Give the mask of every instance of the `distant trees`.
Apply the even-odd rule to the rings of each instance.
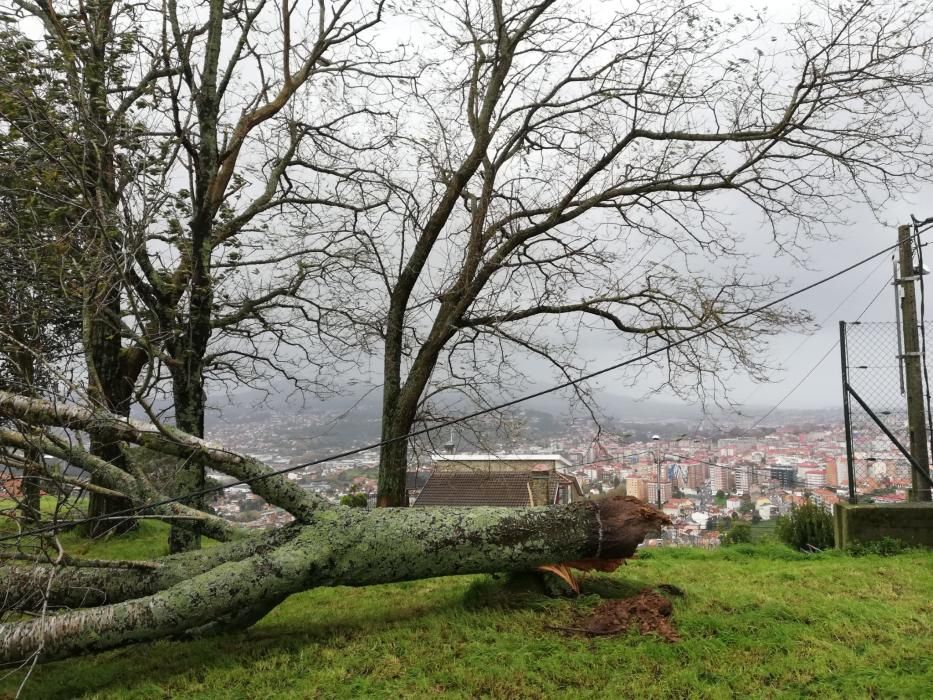
[[[808,498],[801,504],[792,506],[790,514],[778,517],[776,528],[776,535],[783,542],[797,549],[807,551],[828,549],[834,546],[834,529],[832,516],[821,506]]]
[[[340,505],[355,508],[365,508],[368,504],[367,494],[359,491],[357,486],[355,484],[346,495],[340,497]]]
[[[738,544],[746,544],[752,542],[752,529],[749,523],[739,521],[733,523],[729,529],[721,536],[721,544],[728,546]]]

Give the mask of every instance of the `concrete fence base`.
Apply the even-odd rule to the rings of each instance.
[[[900,540],[910,545],[933,548],[933,503],[925,502],[911,502],[899,504],[860,504],[836,503],[833,509],[836,548],[844,548],[856,542],[866,543],[876,541],[886,537]]]

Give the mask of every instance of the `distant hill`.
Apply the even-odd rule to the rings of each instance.
[[[364,394],[358,387],[348,387],[348,393],[321,399],[307,396],[303,401],[285,391],[268,393],[251,390],[237,392],[230,401],[225,395],[211,397],[212,415],[215,419],[222,415],[227,421],[246,422],[265,422],[276,414],[286,413],[352,417],[357,420],[379,419],[382,409],[381,389],[375,388]],[[638,398],[601,390],[596,396],[601,416],[611,423],[625,424],[646,422],[662,424],[671,422],[698,421],[704,416],[703,407],[696,403],[679,402],[666,397]],[[583,420],[589,419],[589,413],[581,404],[574,405],[565,394],[555,393],[525,401],[509,410],[536,416],[541,424],[565,423],[564,419],[571,416]],[[841,419],[841,410],[821,408],[811,409],[782,409],[770,414],[764,424],[772,426],[791,422],[818,423],[834,422]],[[710,424],[726,424],[732,426],[751,425],[771,410],[770,406],[746,406],[738,413],[714,408],[708,412]],[[471,410],[464,404],[463,413]]]

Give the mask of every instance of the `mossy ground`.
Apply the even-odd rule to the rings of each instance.
[[[483,576],[457,577],[364,588],[320,589],[293,596],[252,629],[238,634],[189,642],[162,642],[36,667],[24,690],[25,698],[413,698],[534,698],[933,697],[933,553],[911,552],[891,557],[798,554],[778,545],[760,544],[711,550],[675,549],[648,551],[612,575],[593,576],[587,583],[588,595],[576,601],[545,598],[502,578]],[[674,622],[683,640],[673,645],[656,637],[633,634],[608,638],[567,637],[550,627],[567,623],[598,600],[597,595],[624,595],[663,583],[674,584],[687,594],[674,602]],[[110,558],[152,555],[164,547],[164,526],[148,522],[140,532],[87,546],[84,555]],[[22,675],[11,671],[0,686],[0,696],[15,694]]]

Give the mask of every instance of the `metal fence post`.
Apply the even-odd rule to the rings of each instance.
[[[846,448],[849,500],[851,504],[857,503],[856,484],[851,424],[851,415],[849,399],[848,364],[846,341],[846,324],[844,320],[839,322],[842,387]]]

